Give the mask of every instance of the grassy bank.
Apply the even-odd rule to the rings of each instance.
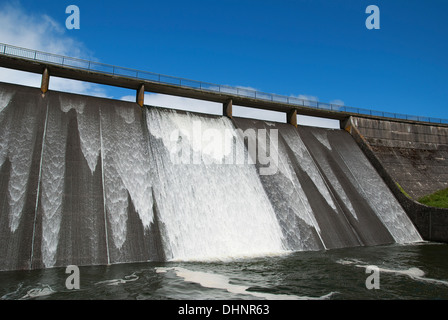
[[[448,208],[448,188],[436,192],[430,195],[425,196],[417,200],[419,201],[419,202],[428,206],[436,207],[441,208]]]

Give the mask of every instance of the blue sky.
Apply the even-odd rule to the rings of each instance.
[[[236,0],[210,1],[94,1],[6,0],[0,4],[0,41],[21,46],[100,61],[106,63],[213,83],[249,87],[262,91],[290,96],[304,96],[324,102],[342,102],[348,106],[415,115],[435,117],[448,119],[448,0],[423,0],[333,0],[258,1]],[[67,5],[78,5],[81,15],[79,30],[67,30],[65,26]],[[367,5],[377,5],[380,10],[380,30],[368,30],[364,24],[368,16],[365,12]],[[132,93],[108,87],[99,89],[93,86],[84,86],[79,91],[100,93],[108,97],[121,98]]]

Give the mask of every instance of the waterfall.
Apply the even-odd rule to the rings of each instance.
[[[152,174],[159,177],[154,182],[154,189],[159,207],[159,219],[166,233],[164,243],[167,256],[174,260],[220,260],[284,253],[282,235],[272,207],[264,191],[255,167],[251,164],[228,164],[232,148],[245,148],[229,119],[218,117],[209,118],[187,113],[149,109],[147,113],[147,123],[150,136],[151,164]],[[176,146],[180,140],[182,145],[184,163],[173,164],[173,150],[177,151]],[[214,136],[216,140],[207,143],[207,132]]]
[[[0,91],[0,230],[9,245],[0,247],[0,269],[56,267],[71,264],[100,264],[160,260],[183,261],[218,261],[283,254],[290,252],[421,241],[420,236],[406,213],[350,135],[346,131],[298,127],[264,121],[199,114],[154,107],[141,108],[132,103],[54,92],[49,92],[44,99],[37,89],[8,85]]]

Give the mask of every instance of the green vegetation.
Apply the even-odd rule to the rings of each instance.
[[[432,194],[423,197],[417,200],[419,201],[419,202],[428,206],[436,207],[441,208],[448,208],[448,188],[436,192]]]
[[[396,184],[401,192],[407,197],[410,199],[412,199],[412,198],[401,186],[401,185],[396,182]]]

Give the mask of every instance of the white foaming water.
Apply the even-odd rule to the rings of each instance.
[[[301,139],[297,132],[293,133],[289,130],[282,133],[282,135],[288,145],[294,153],[298,160],[298,163],[303,171],[309,176],[317,188],[328,204],[335,212],[337,208],[323,178],[322,177],[308,150]],[[317,230],[319,230],[318,225],[311,208],[308,202],[306,195],[302,192],[304,197],[301,197],[306,203],[307,210],[309,213],[303,217],[305,221],[309,221],[310,224],[316,226]],[[310,217],[307,220],[307,216]]]
[[[344,204],[355,219],[358,220],[358,217],[354,208],[349,198],[344,189],[340,183],[338,179],[334,174],[334,172],[330,169],[325,172],[325,173],[331,184],[334,188],[334,189],[341,199]]]
[[[14,94],[13,92],[7,92],[4,91],[0,92],[0,114],[1,114],[5,107],[8,105],[12,98]],[[1,121],[1,117],[0,119]]]
[[[127,275],[122,278],[118,279],[114,279],[102,281],[95,283],[95,285],[103,285],[101,284],[108,285],[114,285],[125,284],[125,283],[137,281],[139,278],[135,273],[130,274],[132,275]]]
[[[148,146],[143,132],[141,123],[137,121],[138,117],[134,113],[140,111],[130,107],[115,107],[113,112],[108,111],[101,114],[101,132],[103,151],[104,183],[107,211],[114,241],[117,248],[121,248],[127,238],[128,200],[129,195],[145,229],[148,230],[153,219],[152,209],[153,203],[151,192],[151,186],[150,167],[148,153]]]
[[[222,275],[189,270],[184,268],[179,267],[167,268],[160,267],[155,269],[157,273],[165,273],[169,271],[175,272],[176,276],[183,278],[187,282],[197,283],[206,288],[222,289],[234,294],[250,295],[259,298],[270,300],[320,300],[329,299],[334,293],[332,292],[326,295],[319,297],[314,297],[279,294],[273,294],[251,291],[247,291],[251,286],[236,285],[230,283],[230,278]]]
[[[86,102],[78,101],[72,101],[69,97],[63,96],[65,97],[60,96],[61,110],[66,113],[72,109],[76,110],[81,149],[82,152],[87,162],[92,174],[93,174],[96,168],[101,149],[100,138],[99,114],[96,108],[86,108]]]
[[[358,184],[359,188],[364,194],[365,199],[375,211],[377,215],[389,231],[397,243],[409,243],[423,241],[415,227],[405,212],[383,180],[367,159],[359,148],[354,148],[349,145],[341,144],[338,147],[338,151],[341,157],[353,173],[352,175],[355,179],[354,183]],[[346,156],[347,153],[351,156]]]
[[[216,119],[209,121],[196,116],[190,117],[171,111],[169,119],[174,125],[170,130],[170,135],[159,135],[160,132],[153,130],[151,133],[157,138],[161,138],[166,148],[171,151],[176,149],[178,142],[177,138],[181,137],[183,145],[189,147],[193,157],[190,162],[184,157],[181,161],[198,164],[204,161],[210,163],[227,163],[226,159],[231,156],[232,148],[234,143],[233,138],[237,136],[233,128],[225,127],[226,132],[216,128],[225,126],[225,119]],[[215,125],[219,123],[218,127]]]
[[[42,158],[41,194],[42,220],[42,242],[41,246],[42,254],[42,261],[46,267],[53,267],[56,261],[56,255],[59,237],[60,226],[62,218],[62,202],[64,189],[65,167],[65,162],[67,135],[67,127],[60,118],[59,110],[50,108],[48,115],[47,125]]]
[[[325,245],[322,239],[309,238],[309,231],[316,230],[318,236],[321,237],[321,231],[300,181],[297,177],[288,154],[280,140],[278,144],[268,146],[275,148],[278,155],[278,175],[274,178],[268,177],[268,181],[264,181],[267,185],[268,190],[274,188],[281,192],[281,197],[278,199],[275,198],[271,199],[276,209],[276,214],[281,223],[282,229],[286,239],[286,246],[292,250],[316,250]],[[265,123],[267,129],[272,129],[276,124]],[[266,154],[265,147],[263,143],[257,146],[260,149]],[[288,134],[293,128],[283,129],[282,134]],[[298,221],[305,222],[306,226],[302,224],[298,225]],[[275,179],[275,184],[271,185],[272,179]],[[276,141],[276,138],[269,141]],[[272,130],[278,130],[277,128]]]
[[[127,224],[128,194],[120,176],[113,164],[113,160],[106,158],[103,166],[104,172],[104,186],[106,198],[106,202],[105,204],[107,211],[108,221],[110,225],[115,246],[120,249],[126,240],[127,230]]]
[[[333,171],[324,160],[320,164],[326,167],[325,174],[344,204],[355,219],[358,220],[358,217],[354,208],[351,202],[344,189],[335,175]],[[329,150],[331,151],[332,147],[330,142],[328,138],[328,134],[327,131],[321,130],[318,131],[314,130],[312,132],[316,139]]]
[[[9,217],[9,224],[11,232],[15,232],[19,225],[23,209],[25,203],[26,191],[28,183],[31,165],[32,156],[34,149],[34,139],[35,115],[31,113],[25,112],[19,125],[13,125],[12,119],[7,129],[9,132],[9,139],[7,139],[8,147],[5,146],[5,151],[8,150],[8,156],[11,163],[11,168],[8,189],[8,200],[10,208]],[[36,107],[33,105],[28,108]]]
[[[0,132],[0,167],[2,166],[6,159],[8,154],[10,133],[9,125],[6,121],[2,123],[2,118],[0,118],[0,123],[1,127]]]
[[[282,234],[273,210],[257,174],[255,166],[246,164],[207,164],[203,161],[197,164],[173,164],[170,155],[173,149],[173,145],[178,139],[171,140],[173,131],[180,134],[183,145],[187,147],[191,156],[199,159],[206,154],[193,152],[193,146],[201,146],[201,134],[188,137],[181,133],[193,132],[192,124],[200,122],[203,128],[212,127],[224,136],[226,130],[235,131],[230,120],[223,118],[205,118],[191,114],[179,114],[175,111],[161,111],[154,108],[147,110],[147,123],[150,134],[151,166],[153,175],[160,178],[154,182],[154,190],[160,215],[159,219],[164,231],[164,245],[167,257],[172,260],[226,260],[235,258],[277,254],[285,253],[282,243]],[[242,140],[236,139],[237,148],[242,147]]]
[[[50,295],[56,292],[48,285],[42,285],[40,286],[42,287],[34,288],[28,291],[26,295],[20,298],[19,300],[24,300],[29,299],[46,296]]]
[[[325,131],[313,131],[313,134],[319,142],[323,144],[327,149],[332,150],[331,144],[330,143],[328,139],[327,132]]]
[[[407,269],[394,269],[379,267],[377,267],[380,274],[384,272],[384,273],[388,273],[407,276],[414,280],[448,286],[448,281],[430,278],[426,278],[424,271],[416,267],[411,267]],[[355,259],[351,260],[352,259],[344,259],[336,261],[336,262],[343,265],[352,265],[359,268],[367,268],[373,265],[368,265],[359,260]]]
[[[14,298],[21,290],[23,286],[23,284],[22,282],[18,285],[17,289],[11,292],[9,292],[5,294],[1,297],[0,296],[0,300],[14,299]]]

